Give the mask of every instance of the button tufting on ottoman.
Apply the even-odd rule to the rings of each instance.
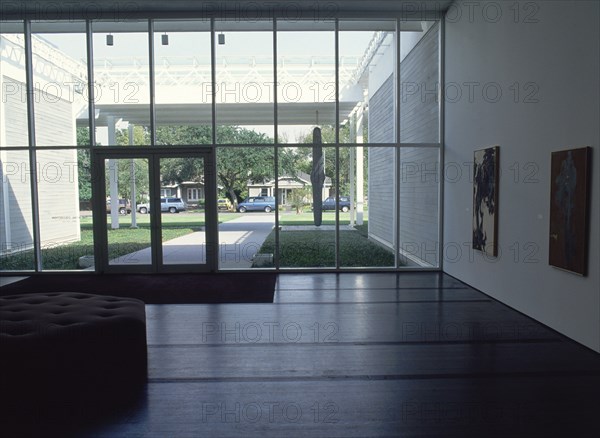
[[[0,383],[4,393],[34,398],[54,398],[63,394],[70,396],[85,394],[93,397],[93,393],[111,392],[118,398],[118,392],[140,387],[147,379],[147,360],[145,306],[142,300],[71,292],[25,294],[0,297]]]

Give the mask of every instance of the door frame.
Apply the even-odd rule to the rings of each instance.
[[[193,149],[187,148],[126,147],[100,147],[92,149],[91,162],[96,175],[92,180],[93,227],[95,246],[95,260],[96,272],[107,273],[183,273],[214,272],[217,268],[218,222],[215,166],[215,153],[213,148],[197,146]],[[202,158],[204,165],[205,213],[205,264],[163,264],[162,223],[160,204],[161,195],[160,188],[160,159],[165,158]],[[108,257],[108,239],[106,223],[106,182],[105,184],[106,172],[105,159],[135,159],[148,159],[150,203],[151,264],[142,265],[110,265]]]

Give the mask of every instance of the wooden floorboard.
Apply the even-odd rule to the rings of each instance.
[[[390,302],[408,302],[431,301],[435,302],[450,301],[491,301],[492,299],[477,291],[465,288],[444,289],[440,288],[407,288],[403,289],[391,288],[364,288],[357,288],[328,290],[330,289],[313,290],[277,289],[274,299],[275,304],[284,303],[347,303]]]
[[[277,283],[277,289],[308,290],[367,288],[395,288],[399,289],[410,288],[427,288],[436,287],[449,289],[454,288],[466,288],[465,284],[446,274],[440,273],[425,273],[407,272],[405,273],[368,273],[360,274],[350,273],[305,275],[307,274],[280,274]]]
[[[494,301],[476,302],[443,302],[368,303],[339,303],[335,305],[322,305],[317,303],[280,305],[262,304],[174,305],[165,306],[157,305],[147,306],[148,340],[149,345],[158,344],[281,343],[330,342],[456,342],[510,340],[517,342],[534,339],[543,340],[558,338],[556,333],[536,323],[530,319]]]
[[[599,404],[596,390],[600,384],[600,377],[563,377],[553,378],[525,376],[519,377],[470,378],[458,379],[372,381],[358,380],[341,381],[255,382],[170,382],[149,384],[142,407],[117,423],[94,432],[93,436],[103,437],[124,436],[177,437],[359,437],[373,436],[468,437],[501,437],[594,436],[600,430],[597,419]]]
[[[212,346],[163,346],[149,349],[149,380],[206,379],[211,380],[226,379],[242,381],[247,380],[297,379],[312,380],[337,378],[368,379],[386,378],[391,379],[451,377],[536,374],[559,375],[571,373],[600,375],[597,355],[588,351],[582,352],[578,346],[562,342],[497,344],[448,344],[438,345],[376,344],[356,345],[351,343],[335,344],[268,344],[240,345],[236,349],[228,345]],[[580,356],[575,363],[571,358],[575,356]]]
[[[587,349],[447,275],[438,273],[393,273],[325,274],[280,274],[273,304],[146,305],[149,380],[136,404],[115,413],[92,425],[86,423],[77,428],[77,436],[110,437],[355,437],[600,437],[600,355]],[[67,436],[73,429],[72,424],[36,424],[37,436]],[[66,406],[67,413],[76,407]]]

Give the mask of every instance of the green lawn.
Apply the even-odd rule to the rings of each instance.
[[[335,231],[286,231],[280,233],[281,253],[280,266],[285,267],[322,267],[335,266]],[[370,241],[366,238],[367,228],[366,224],[355,227],[357,231],[340,231],[340,246],[342,266],[393,266],[394,261],[393,254]],[[42,267],[48,270],[78,270],[78,260],[81,256],[94,254],[92,217],[81,217],[81,241],[42,249]],[[109,258],[113,259],[146,248],[150,246],[150,230],[149,215],[137,214],[137,229],[131,229],[131,215],[119,216],[120,228],[115,230],[108,229]],[[186,212],[179,214],[162,214],[163,242],[203,229],[204,221],[203,216]],[[30,250],[0,257],[0,270],[33,270],[33,250]],[[313,221],[312,211],[298,215],[293,212],[280,215],[280,225],[311,225]],[[274,233],[270,234],[262,246],[260,253],[274,253]],[[335,212],[324,212],[323,217],[323,225],[335,225]],[[219,222],[225,222],[244,215],[239,213],[219,213]],[[349,222],[349,213],[340,213],[340,220],[342,224]],[[107,215],[107,227],[111,217]]]
[[[290,268],[301,267],[335,267],[335,231],[315,231],[304,230],[300,231],[281,231],[279,235],[280,241],[280,267]],[[340,256],[341,266],[348,267],[394,267],[394,254],[369,240],[365,235],[366,224],[360,230],[350,231],[340,231]],[[258,253],[274,254],[275,246],[275,232],[273,231],[267,238]]]
[[[313,212],[311,211],[296,214],[294,210],[290,212],[280,212],[280,216],[279,219],[280,225],[314,225],[314,219]],[[325,211],[322,215],[322,225],[335,225],[335,220],[336,218],[335,211]],[[339,216],[341,226],[342,225],[350,224],[350,213],[348,212],[344,213],[340,211]],[[368,217],[365,211],[364,220],[366,223]]]
[[[73,270],[78,269],[78,260],[81,256],[94,254],[93,235],[91,224],[82,225],[80,241],[52,247],[46,247],[42,249],[42,265],[45,270]],[[109,248],[109,258],[112,259],[149,247],[150,237],[150,230],[147,226],[136,229],[122,228],[115,230],[108,230]],[[29,250],[6,256],[2,256],[0,264],[2,270],[33,270],[33,251]],[[163,240],[169,240],[195,231],[200,228],[180,226],[175,228],[163,228]]]
[[[81,256],[94,254],[92,217],[81,217],[81,241],[42,248],[42,263],[43,269],[52,270],[78,270],[78,260]],[[150,246],[150,215],[138,214],[136,218],[138,229],[131,229],[131,215],[119,216],[119,229],[114,230],[108,229],[109,253],[109,258],[112,259],[146,248]],[[204,219],[202,215],[186,213],[174,214],[165,213],[161,215],[162,223],[163,241],[169,240],[200,230],[204,225]],[[0,270],[32,270],[34,265],[34,258],[32,249],[5,256],[0,256]],[[229,221],[241,215],[236,213],[219,214],[219,222]],[[110,216],[107,214],[107,224],[110,224]]]

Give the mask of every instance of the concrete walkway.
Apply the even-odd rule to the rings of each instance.
[[[273,213],[246,213],[241,217],[219,224],[219,267],[224,270],[233,268],[244,269],[250,268],[254,257],[273,228],[275,219]],[[206,236],[205,231],[199,231],[167,241],[163,243],[163,264],[206,264]],[[151,248],[146,248],[110,261],[110,265],[126,265],[151,264]]]

